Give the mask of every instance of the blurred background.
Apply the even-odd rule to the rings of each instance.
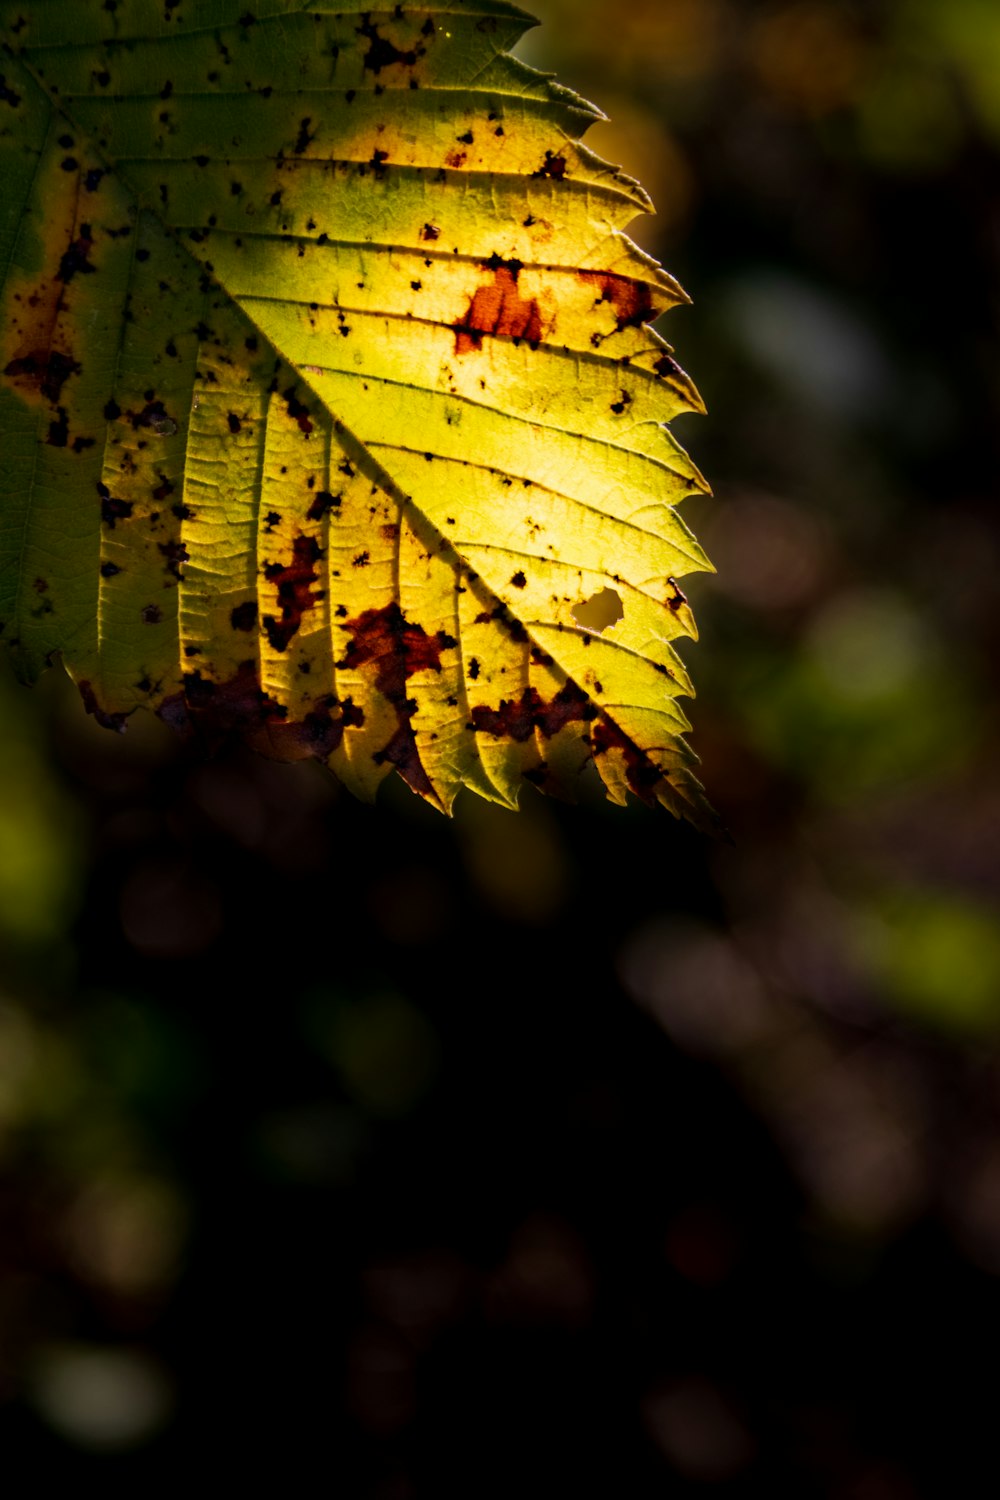
[[[703,639],[688,657],[699,688],[693,742],[735,845],[713,844],[645,807],[561,806],[527,794],[520,817],[468,797],[450,824],[394,785],[374,811],[353,804],[317,765],[276,766],[228,744],[200,759],[152,719],[117,737],[97,727],[55,672],[32,694],[0,676],[0,1436],[8,1471],[154,1486],[190,1474],[281,1475],[285,1488],[369,1500],[550,1494],[778,1496],[876,1500],[993,1492],[997,1482],[994,1351],[1000,1338],[1000,762],[997,745],[1000,164],[1000,10],[993,0],[584,0],[535,0],[546,24],[519,51],[599,103],[610,117],[587,141],[646,183],[659,211],[634,229],[696,299],[662,324],[711,413],[676,426],[717,491],[686,511],[720,572],[690,585]]]

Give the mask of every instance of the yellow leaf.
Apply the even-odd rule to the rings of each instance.
[[[175,724],[239,730],[262,751],[287,759],[316,754],[364,798],[395,768],[420,795],[447,811],[462,786],[514,806],[524,779],[566,795],[592,760],[615,801],[629,793],[708,822],[676,699],[692,689],[672,642],[695,628],[676,578],[710,565],[672,507],[707,485],[664,424],[701,401],[650,322],[686,297],[671,277],[626,239],[626,225],[650,204],[637,183],[595,156],[578,139],[599,112],[508,53],[531,19],[503,0],[460,0],[376,9],[288,0],[34,0],[29,7],[0,0],[0,179],[0,306],[0,631],[29,680],[59,653],[93,713],[115,728],[144,706]]]

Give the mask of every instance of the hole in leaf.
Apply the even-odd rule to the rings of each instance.
[[[604,587],[590,598],[575,605],[572,610],[573,619],[583,628],[601,633],[618,623],[623,617],[624,611],[620,596],[616,591],[608,587]]]

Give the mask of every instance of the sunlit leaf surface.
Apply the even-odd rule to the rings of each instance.
[[[592,758],[615,801],[630,791],[701,821],[709,817],[693,774],[677,697],[691,687],[671,642],[695,629],[677,578],[709,564],[672,506],[706,484],[663,425],[700,399],[650,322],[685,295],[623,232],[648,202],[641,188],[578,143],[596,110],[508,54],[530,18],[498,0],[367,9],[266,0],[6,0],[0,3],[0,296],[0,629],[28,680],[59,653],[95,715],[116,728],[140,705],[177,725],[239,731],[277,757],[321,756],[354,792],[368,797],[395,766],[416,792],[447,811],[461,786],[513,805],[523,779],[566,793]]]

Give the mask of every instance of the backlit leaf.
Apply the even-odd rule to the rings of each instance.
[[[414,790],[447,811],[461,786],[514,805],[522,779],[566,793],[592,758],[615,801],[631,792],[698,819],[707,818],[676,698],[691,688],[672,642],[695,627],[676,578],[709,564],[672,506],[706,484],[663,424],[700,399],[649,322],[686,297],[673,279],[625,238],[626,225],[649,204],[641,188],[579,143],[596,110],[508,54],[531,19],[503,0],[452,0],[375,9],[287,0],[0,0],[0,432],[0,629],[29,681],[58,653],[100,721],[117,727],[144,705],[176,725],[238,731],[279,758],[319,755],[362,797],[396,766]]]

